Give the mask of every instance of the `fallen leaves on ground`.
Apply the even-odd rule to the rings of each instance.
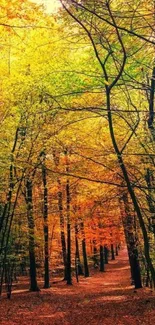
[[[109,263],[106,267],[106,272],[102,273],[98,271],[93,271],[91,277],[87,278],[80,277],[80,283],[73,282],[73,286],[67,286],[65,282],[61,281],[57,281],[48,289],[43,289],[39,292],[35,293],[26,290],[26,284],[24,287],[19,283],[13,292],[11,300],[7,300],[3,295],[0,301],[0,324],[3,325],[87,325],[136,325],[140,324],[151,325],[155,324],[155,293],[149,289],[143,288],[138,290],[134,290],[134,286],[130,286],[130,273],[126,251],[122,250],[115,261]]]

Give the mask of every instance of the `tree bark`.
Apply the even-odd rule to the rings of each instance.
[[[75,225],[75,242],[76,250],[75,254],[76,260],[76,266],[78,275],[83,275],[82,264],[81,266],[80,255],[79,249],[78,236],[77,238],[78,234],[78,227],[76,222]]]
[[[35,226],[34,224],[33,211],[32,186],[32,182],[29,178],[26,182],[26,189],[27,193],[26,197],[27,205],[27,213],[28,223],[29,241],[29,250],[30,268],[30,290],[33,291],[39,291],[38,284],[37,286],[36,269],[35,248],[34,231]]]
[[[107,246],[104,246],[104,252],[105,264],[108,264],[108,250]]]
[[[58,190],[58,206],[60,221],[60,231],[61,241],[62,253],[64,268],[64,280],[68,281],[67,280],[67,251],[66,247],[65,232],[65,226],[63,210],[63,195],[61,181],[59,177],[57,178]],[[60,159],[60,154],[54,150],[53,151],[53,156],[56,169],[58,168]]]
[[[64,223],[63,206],[63,196],[61,188],[61,182],[59,178],[57,179],[59,191],[58,192],[58,205],[60,221],[60,228],[61,242],[62,252],[64,267],[64,280],[68,281],[67,280],[67,261],[66,244],[65,236]]]
[[[44,226],[44,268],[45,272],[44,277],[44,288],[48,288],[50,287],[49,270],[49,239],[48,220],[48,198],[47,179],[47,172],[45,164],[45,155],[43,152],[42,157],[43,157],[42,166],[42,172],[43,190],[43,208]]]
[[[110,133],[112,142],[118,161],[120,167],[126,184],[134,207],[134,209],[137,215],[142,232],[144,241],[144,250],[146,261],[150,270],[152,279],[155,287],[155,272],[150,255],[149,245],[149,241],[147,232],[143,218],[140,208],[138,204],[136,196],[133,188],[130,181],[126,167],[120,151],[119,150],[115,137],[113,128],[113,124],[111,111],[110,96],[110,91],[107,85],[106,89],[107,101],[107,110],[109,126]]]
[[[124,205],[124,210],[125,212],[124,217],[122,212],[122,219],[127,245],[129,260],[130,264],[132,281],[134,284],[136,289],[142,287],[141,275],[139,261],[138,256],[138,252],[137,248],[135,235],[134,232],[135,232],[134,227],[134,216],[132,216],[129,205],[127,193],[124,193],[122,197],[122,198]]]
[[[85,277],[89,277],[89,271],[87,258],[86,245],[85,235],[84,228],[84,224],[85,223],[81,222],[81,230],[83,238],[82,241],[82,249],[83,253],[84,269],[84,275]]]
[[[150,225],[149,223],[150,231],[151,231],[155,234],[155,207],[154,203],[155,199],[155,192],[154,187],[155,183],[154,180],[153,171],[149,170],[151,169],[149,168],[148,167],[146,173],[145,178],[148,188],[148,195],[147,193],[146,197],[148,204],[151,216],[151,219],[149,219]]]
[[[111,244],[111,260],[115,260],[114,246],[115,245]]]
[[[104,249],[102,245],[100,245],[100,271],[103,272],[105,271],[104,266]]]
[[[93,256],[94,264],[94,268],[98,267],[97,251],[96,244],[96,240],[93,240]]]
[[[150,90],[149,107],[149,112],[148,127],[150,130],[154,141],[155,139],[155,133],[153,122],[154,124],[154,101],[155,85],[155,61],[154,59],[154,64],[152,73],[151,84]]]
[[[67,284],[70,285],[72,284],[71,267],[71,229],[70,212],[70,184],[69,179],[67,176],[66,187],[66,201],[67,219],[67,267],[66,265],[67,273]],[[67,174],[69,171],[68,156],[68,152],[66,149],[65,153],[66,159],[66,170]]]

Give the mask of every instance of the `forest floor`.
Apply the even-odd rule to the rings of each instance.
[[[0,301],[0,324],[3,325],[84,325],[133,325],[140,324],[151,325],[155,324],[155,293],[148,289],[143,288],[138,290],[134,290],[134,286],[130,286],[130,274],[126,250],[122,250],[116,260],[109,263],[106,267],[106,272],[101,273],[95,269],[91,277],[87,278],[80,277],[80,282],[73,281],[73,286],[67,286],[63,281],[52,284],[51,289],[43,289],[39,292],[35,293],[30,292],[19,283],[13,292],[10,301],[3,295]]]

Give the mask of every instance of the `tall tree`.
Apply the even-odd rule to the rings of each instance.
[[[117,139],[117,133],[115,132],[113,112],[113,102],[112,98],[115,90],[123,81],[124,93],[126,85],[124,82],[129,61],[129,53],[131,53],[131,47],[133,40],[128,47],[125,39],[122,35],[122,30],[127,36],[127,40],[129,35],[141,41],[145,41],[149,44],[155,42],[149,40],[151,33],[151,29],[148,23],[147,28],[147,37],[143,33],[137,33],[134,31],[130,31],[130,27],[125,27],[121,25],[120,16],[115,14],[114,13],[115,6],[114,2],[104,1],[101,3],[98,1],[93,1],[93,8],[92,6],[92,2],[88,1],[83,2],[73,1],[61,1],[63,6],[66,11],[77,23],[84,32],[88,39],[94,51],[94,56],[97,60],[104,77],[103,83],[105,84],[104,89],[104,102],[106,106],[109,130],[114,151],[116,155],[119,166],[135,210],[137,215],[142,232],[143,233],[145,258],[150,270],[154,285],[155,285],[155,272],[150,253],[149,239],[142,211],[138,202],[138,199],[135,190],[132,185],[129,172],[123,155],[125,149],[128,145],[136,131],[139,124],[139,117],[132,130],[132,131],[125,143],[121,147]],[[137,112],[136,104],[134,104],[127,89],[127,94],[129,97],[131,106]],[[136,43],[138,55],[141,48]],[[141,12],[142,8],[140,7],[136,11]],[[137,18],[135,18],[133,23],[137,23]],[[134,5],[132,2],[133,9],[134,11]],[[131,56],[135,56],[132,52]],[[127,21],[124,18],[124,23]],[[127,26],[130,26],[128,22]]]
[[[39,291],[38,285],[37,283],[36,266],[35,247],[34,230],[35,226],[34,223],[33,210],[33,206],[32,185],[32,181],[30,178],[26,180],[26,196],[25,196],[27,207],[27,212],[28,226],[29,244],[29,249],[30,267],[30,290],[33,291]]]
[[[42,172],[43,190],[43,208],[44,226],[44,263],[45,267],[44,284],[44,288],[48,288],[50,287],[49,268],[49,238],[48,219],[48,198],[47,179],[47,171],[45,162],[46,158],[46,154],[45,151],[42,151],[40,155],[40,157],[42,165]]]

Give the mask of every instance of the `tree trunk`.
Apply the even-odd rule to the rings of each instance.
[[[4,207],[0,220],[0,233],[3,227],[3,223],[5,223],[5,225],[4,229],[6,230],[7,228],[7,224],[8,222],[11,205],[11,201],[14,187],[15,183],[14,185],[14,155],[18,141],[18,138],[19,128],[16,129],[15,137],[13,145],[11,152],[11,161],[9,171],[9,189],[7,195],[7,200],[4,206]],[[4,238],[5,236],[5,231],[4,233]],[[1,246],[3,247],[3,242]]]
[[[116,245],[115,250],[115,255],[118,256],[118,245]]]
[[[48,198],[47,179],[47,173],[45,163],[45,155],[43,152],[42,157],[43,157],[42,166],[42,173],[43,189],[44,193],[43,194],[44,199],[43,200],[43,208],[44,226],[44,266],[45,270],[44,279],[44,288],[48,288],[50,287],[49,272],[49,239],[48,220]]]
[[[131,275],[135,288],[141,288],[142,286],[141,278],[140,267],[138,257],[138,253],[134,231],[134,216],[132,216],[132,214],[130,210],[127,194],[128,193],[124,193],[122,197],[123,202],[124,204],[124,208],[125,214],[122,213],[123,218],[122,219],[124,229],[125,233],[125,237],[126,239],[128,252],[130,265],[131,269]]]
[[[105,264],[108,264],[108,250],[107,246],[104,246],[104,252]]]
[[[28,226],[29,244],[29,250],[30,268],[30,290],[33,291],[38,291],[39,289],[37,284],[36,271],[35,251],[34,229],[35,228],[34,223],[33,212],[32,193],[32,182],[29,178],[26,183],[26,187],[27,193],[26,197],[27,205],[27,210]]]
[[[62,254],[64,266],[64,280],[68,281],[67,280],[67,251],[66,247],[65,232],[64,226],[65,224],[64,220],[63,207],[63,196],[61,182],[60,178],[58,176],[57,180],[58,188],[58,206],[60,221],[60,232],[61,240]],[[60,153],[58,152],[54,149],[53,152],[53,156],[56,169],[56,171],[59,165],[60,159]]]
[[[152,278],[155,287],[155,271],[150,255],[149,240],[147,232],[143,218],[135,193],[130,181],[128,173],[122,157],[122,155],[118,147],[115,137],[113,128],[113,124],[111,111],[110,96],[110,90],[107,86],[106,88],[107,102],[107,110],[109,126],[110,133],[112,142],[118,161],[120,167],[126,184],[133,204],[134,209],[137,215],[142,232],[144,241],[144,250],[146,261],[150,270]]]
[[[84,224],[85,223],[81,222],[81,230],[83,238],[82,241],[82,249],[83,253],[84,269],[84,275],[85,277],[89,277],[89,271],[87,258],[86,247],[86,243],[84,229]]]
[[[103,272],[105,271],[104,266],[104,249],[102,245],[100,245],[100,271]]]
[[[154,121],[154,102],[155,86],[155,60],[154,62],[152,74],[151,83],[150,91],[149,106],[149,113],[148,124],[148,128],[150,129],[152,136],[153,140],[155,140],[155,132],[153,123]]]
[[[67,220],[67,267],[66,265],[67,273],[67,284],[70,285],[72,284],[71,269],[71,229],[70,212],[70,184],[69,179],[67,176],[66,187],[66,202]],[[68,153],[67,149],[65,150],[66,162],[66,171],[68,174],[69,170]]]
[[[79,275],[83,275],[82,264],[81,266],[80,256],[79,249],[78,236],[77,238],[78,234],[78,228],[76,222],[75,225],[75,241],[76,251],[75,253],[76,261],[75,265],[76,263],[77,273]]]
[[[151,216],[150,220],[149,218],[150,225],[149,223],[150,231],[154,233],[154,237],[155,235],[155,203],[154,205],[155,197],[155,192],[154,188],[155,184],[154,180],[153,171],[148,168],[147,169],[146,173],[145,178],[148,188],[148,195],[147,193],[146,197],[148,204]]]
[[[60,179],[57,180],[58,184],[58,189],[59,187],[58,196],[58,205],[60,220],[60,228],[61,242],[62,252],[64,267],[64,280],[68,281],[67,280],[67,260],[66,245],[65,234],[64,227],[64,223],[63,206],[63,197],[61,188],[61,184]]]
[[[111,244],[111,260],[115,260],[114,246],[115,245]]]
[[[133,265],[133,273],[134,281],[135,289],[142,288],[141,275],[139,261],[138,256],[138,252],[137,248],[135,248],[132,250],[133,256],[132,255]]]
[[[98,267],[98,263],[97,254],[96,242],[97,241],[93,240],[93,256],[94,264],[94,268],[97,268]]]

